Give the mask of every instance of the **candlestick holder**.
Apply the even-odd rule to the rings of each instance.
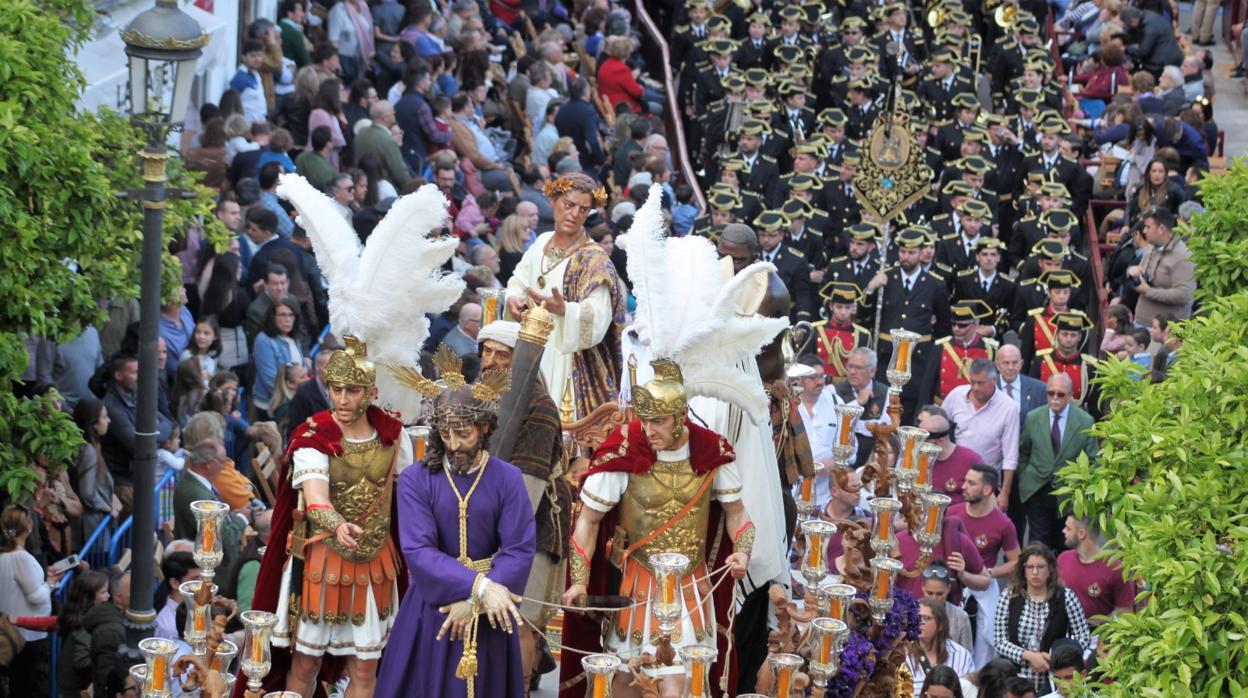
[[[229,506],[222,502],[210,500],[199,500],[191,503],[191,509],[197,524],[197,530],[193,558],[196,564],[201,570],[201,578],[210,583],[215,575],[215,568],[219,566],[223,559],[221,528],[224,518],[229,513]]]
[[[614,676],[621,664],[621,660],[614,655],[602,654],[594,654],[582,658],[581,663],[586,675],[588,686],[585,694],[587,698],[609,698],[612,693],[612,684]]]
[[[828,568],[826,551],[830,537],[838,531],[835,525],[826,521],[816,519],[803,522],[800,527],[805,539],[806,550],[802,558],[801,572],[807,584],[808,597],[813,600],[815,587],[828,575]]]
[[[886,378],[890,385],[890,391],[900,393],[903,387],[911,378],[911,369],[914,351],[921,338],[917,333],[902,329],[897,329],[890,332],[892,344],[892,350],[889,367],[886,371]]]
[[[845,627],[846,636],[848,635],[849,609],[857,594],[856,587],[829,579],[827,583],[821,584],[819,588],[820,593],[823,598],[823,602],[818,609],[819,615],[840,621]]]
[[[914,426],[903,426],[898,428],[898,434],[901,445],[901,453],[896,466],[898,492],[905,494],[911,492],[918,477],[919,463],[919,448],[929,436],[929,432]]]
[[[897,549],[898,543],[894,528],[894,523],[902,505],[900,500],[890,497],[875,497],[868,502],[873,515],[872,532],[870,543],[872,551],[877,555],[889,556]]]
[[[859,405],[850,403],[833,406],[834,411],[837,415],[837,439],[832,448],[834,462],[837,468],[846,470],[850,469],[850,462],[854,449],[854,431],[864,408]]]
[[[683,554],[672,552],[651,554],[649,560],[656,584],[651,597],[653,612],[659,623],[660,634],[669,639],[684,610],[683,595],[681,587],[681,579],[690,562],[689,558]]]
[[[824,682],[839,671],[840,653],[844,642],[848,635],[848,626],[841,620],[825,617],[813,619],[811,626],[813,648],[809,664],[810,675],[815,681]]]
[[[146,666],[146,679],[143,694],[145,698],[170,698],[172,694],[171,666],[173,658],[178,650],[178,645],[175,641],[163,638],[147,638],[139,642],[139,649],[144,659]]]
[[[790,698],[794,685],[795,675],[804,663],[804,658],[795,654],[784,653],[769,655],[768,660],[774,674],[773,690],[771,694],[771,698]]]
[[[477,290],[482,302],[482,318],[480,327],[484,328],[493,322],[505,319],[506,309],[506,289],[481,288]]]
[[[946,509],[951,502],[951,498],[944,494],[933,492],[927,492],[920,495],[920,500],[923,511],[921,528],[914,539],[919,543],[920,551],[923,557],[930,557],[935,547],[941,542],[943,517]]]
[[[913,486],[914,490],[920,493],[932,491],[932,473],[934,466],[942,452],[941,446],[926,441],[919,446],[918,466]]]
[[[416,461],[423,462],[426,456],[431,430],[430,426],[418,425],[407,427],[408,434],[412,441],[414,453],[414,457]]]
[[[224,677],[228,675],[232,676],[231,667],[233,661],[238,654],[239,647],[229,640],[222,639],[218,644],[211,661],[210,669],[217,671]]]
[[[815,487],[818,477],[822,475],[825,468],[822,463],[814,462],[814,471],[811,475],[803,478],[800,488],[799,496],[795,502],[800,521],[808,521],[818,508],[815,492]]]
[[[903,566],[900,561],[886,557],[875,557],[869,562],[873,572],[873,582],[868,604],[871,610],[873,620],[877,623],[882,623],[893,605],[894,583],[897,575],[902,572]]]
[[[706,645],[691,645],[680,648],[679,655],[684,664],[687,678],[683,698],[703,698],[710,695],[709,682],[710,669],[718,654],[715,647]]]
[[[200,579],[181,583],[178,588],[179,593],[188,605],[188,616],[183,638],[190,644],[195,655],[202,658],[206,655],[209,631],[212,624],[211,611],[211,599],[218,593],[218,587]],[[208,593],[201,593],[206,584]]]
[[[146,690],[147,667],[146,663],[132,665],[127,671],[134,682],[138,697],[143,698],[146,696]]]
[[[242,650],[241,669],[248,678],[248,690],[259,694],[263,687],[263,679],[271,670],[271,634],[278,621],[276,614],[263,611],[252,610],[241,613],[240,618],[245,627],[245,632]]]

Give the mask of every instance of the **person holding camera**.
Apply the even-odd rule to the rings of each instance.
[[[1152,247],[1145,251],[1140,264],[1127,268],[1128,279],[1138,280],[1134,287],[1138,297],[1135,309],[1135,323],[1143,327],[1149,327],[1154,317],[1167,313],[1177,319],[1191,318],[1195,287],[1194,265],[1185,242],[1173,233],[1174,216],[1167,208],[1155,207],[1141,215],[1143,236]]]

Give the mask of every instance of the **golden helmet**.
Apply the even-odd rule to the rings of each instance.
[[[632,400],[635,413],[640,419],[652,419],[667,416],[675,416],[679,425],[686,413],[687,396],[683,382],[683,377],[677,364],[667,359],[659,359],[651,362],[654,372],[654,377],[649,383],[634,387]]]
[[[367,345],[354,336],[344,335],[343,339],[345,347],[332,353],[325,369],[325,385],[349,386],[369,388],[375,384],[375,368],[373,362],[367,357]]]

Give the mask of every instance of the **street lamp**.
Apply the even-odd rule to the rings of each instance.
[[[153,605],[155,530],[154,492],[157,442],[158,338],[163,250],[163,213],[166,197],[166,166],[169,156],[166,139],[171,131],[182,126],[189,100],[195,64],[210,37],[197,22],[178,7],[176,0],[156,0],[155,6],[138,15],[121,33],[129,63],[132,123],[144,129],[147,146],[139,152],[144,183],[141,199],[144,211],[140,301],[139,370],[134,457],[132,461],[133,487],[131,606],[126,615],[131,647],[138,647],[138,641],[151,635],[156,615]]]

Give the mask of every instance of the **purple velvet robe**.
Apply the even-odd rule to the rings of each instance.
[[[469,598],[476,575],[456,559],[459,553],[457,500],[443,472],[431,473],[418,462],[399,475],[396,489],[400,548],[408,566],[410,585],[403,599],[381,663],[375,697],[448,698],[466,695],[466,682],[454,676],[463,652],[462,640],[435,639],[446,617],[437,608]],[[523,593],[535,552],[535,521],[520,471],[514,466],[491,456],[480,483],[468,502],[468,556],[475,561],[494,556],[488,578],[519,594]],[[481,698],[523,697],[524,691],[518,635],[491,628],[484,615],[478,621],[478,671],[475,681],[475,695]],[[461,494],[467,494],[475,475],[452,475]]]

